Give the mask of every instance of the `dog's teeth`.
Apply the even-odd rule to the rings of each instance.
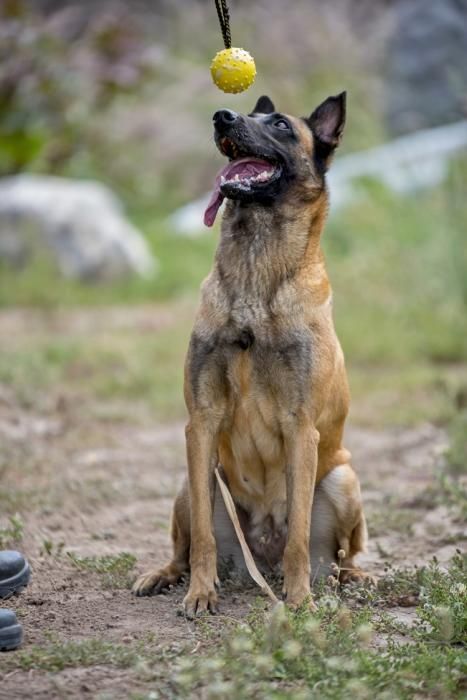
[[[238,174],[239,173],[235,174],[234,179],[234,181],[239,181],[239,179],[240,179]]]
[[[226,180],[225,176],[222,175],[220,179],[220,181],[221,185],[225,184]]]

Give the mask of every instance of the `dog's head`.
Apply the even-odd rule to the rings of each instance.
[[[229,159],[228,164],[221,169],[216,178],[213,194],[206,210],[204,220],[207,227],[213,224],[218,210],[224,198],[268,206],[292,187],[303,200],[312,199],[324,186],[324,175],[330,163],[333,153],[341,138],[345,121],[346,92],[327,99],[314,110],[310,117],[300,118],[277,112],[271,100],[265,96],[261,97],[249,115],[242,115],[228,109],[218,110],[213,117],[215,142],[221,153]]]

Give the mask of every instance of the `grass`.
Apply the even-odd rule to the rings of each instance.
[[[347,365],[352,397],[350,420],[354,423],[374,427],[388,425],[415,426],[425,421],[445,425],[451,421],[457,413],[455,397],[458,386],[467,386],[467,370],[464,364],[444,365],[421,360],[417,361],[392,362],[384,364],[347,361]]]
[[[80,570],[96,573],[102,576],[103,584],[106,588],[129,588],[132,581],[131,573],[136,562],[136,556],[127,552],[122,552],[116,555],[107,555],[86,557],[82,557],[74,553],[68,551],[66,553],[73,566]]]
[[[459,524],[465,523],[467,516],[467,412],[464,408],[452,416],[447,425],[449,444],[447,449],[438,462],[434,482],[419,497],[419,504],[427,508],[434,508],[441,505],[447,506]]]
[[[449,446],[445,455],[445,461],[438,478],[442,500],[457,512],[459,521],[464,522],[467,518],[467,411],[464,406],[451,420],[448,427],[449,439]]]
[[[336,323],[347,355],[355,361],[380,365],[388,363],[401,364],[418,361],[446,364],[466,361],[467,353],[466,277],[467,268],[462,237],[467,221],[467,207],[458,205],[457,200],[467,178],[465,164],[460,162],[453,165],[452,174],[446,185],[433,192],[427,192],[408,198],[397,196],[375,183],[367,183],[364,188],[365,198],[347,208],[345,212],[330,220],[324,243],[335,293]],[[454,208],[457,217],[452,220]]]
[[[184,658],[179,663],[175,677],[180,698],[190,692],[192,697],[215,698],[235,697],[241,700],[252,697],[269,700],[323,698],[334,700],[349,696],[360,698],[409,699],[416,697],[459,698],[464,686],[467,661],[464,646],[466,641],[467,589],[465,583],[465,564],[461,555],[457,554],[447,572],[441,570],[436,562],[414,574],[406,574],[411,591],[415,590],[420,600],[414,624],[408,627],[379,613],[373,602],[352,608],[334,591],[321,597],[318,614],[310,615],[305,609],[293,615],[280,604],[269,614],[261,603],[253,610],[247,621],[225,636],[220,649],[201,658]]]
[[[110,330],[99,325],[89,334],[57,332],[45,327],[43,331],[19,347],[14,342],[10,348],[5,347],[0,355],[0,383],[13,388],[20,403],[26,408],[54,395],[59,397],[63,392],[102,401],[124,401],[131,399],[136,402],[143,402],[159,417],[167,419],[179,416],[183,410],[182,382],[184,357],[189,335],[189,326],[186,320],[187,310],[182,306],[172,306],[172,316],[164,327],[140,331],[134,327]],[[157,309],[152,314],[148,310],[148,319],[157,318]]]
[[[26,671],[30,670],[52,672],[59,672],[66,668],[88,667],[102,664],[122,668],[127,668],[137,663],[140,658],[143,645],[135,648],[124,644],[116,644],[104,640],[92,639],[81,641],[67,641],[51,638],[48,643],[40,645],[32,645],[15,653],[15,655],[6,660],[5,667],[20,669]]]
[[[5,659],[4,671],[16,669],[56,673],[68,668],[90,667],[99,665],[128,669],[146,688],[130,697],[146,700],[163,697],[172,700],[189,697],[207,700],[247,699],[253,697],[259,700],[315,700],[338,700],[345,697],[409,700],[420,697],[447,700],[463,698],[467,668],[467,606],[466,559],[458,551],[446,569],[435,560],[422,569],[388,570],[376,588],[347,587],[341,590],[323,583],[317,593],[318,613],[311,614],[304,608],[293,614],[281,603],[270,610],[264,599],[258,599],[243,622],[224,617],[198,619],[192,641],[198,640],[195,651],[183,645],[164,650],[149,639],[122,645],[104,640],[64,641],[49,636],[45,643],[20,650]],[[408,622],[402,621],[389,612],[394,605],[411,605],[412,614]]]
[[[145,405],[159,420],[184,417],[183,386],[183,364],[195,310],[195,304],[170,303],[167,320],[162,327],[140,329],[137,325],[124,328],[105,328],[105,313],[88,333],[55,331],[52,314],[50,324],[45,321],[43,330],[19,343],[15,340],[4,347],[0,356],[0,383],[12,388],[18,401],[26,408],[64,394],[107,403],[131,401]],[[424,361],[389,362],[383,365],[348,359],[348,371],[353,398],[351,422],[378,427],[385,424],[415,425],[425,420],[444,424],[457,414],[456,397],[460,387],[467,386],[467,370],[463,364],[446,365]],[[149,309],[146,317],[157,319],[158,311]]]
[[[0,527],[0,550],[9,548],[21,542],[23,537],[24,525],[21,519],[18,515],[13,515],[8,518],[8,524],[4,527]]]
[[[398,532],[406,536],[411,534],[412,526],[420,516],[414,509],[397,507],[397,504],[388,503],[386,506],[380,505],[368,518],[368,529],[370,537],[380,537],[389,530],[393,532]]]
[[[446,454],[446,460],[447,470],[450,475],[457,476],[467,476],[467,407],[463,405],[459,405],[459,410],[454,417],[450,424],[449,429],[450,444]]]

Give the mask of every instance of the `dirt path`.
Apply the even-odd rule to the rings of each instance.
[[[45,646],[55,640],[101,640],[133,648],[141,641],[167,653],[182,646],[194,649],[198,642],[197,627],[176,614],[185,590],[182,586],[169,595],[135,600],[121,582],[77,566],[71,558],[134,553],[138,562],[130,577],[152,564],[163,564],[170,555],[168,524],[173,497],[184,473],[183,423],[157,424],[147,415],[134,415],[131,403],[125,407],[129,419],[114,419],[108,405],[86,405],[57,397],[40,410],[22,405],[11,388],[0,388],[0,437],[2,461],[0,465],[0,525],[6,525],[2,513],[18,512],[24,523],[24,535],[18,546],[27,554],[33,570],[32,582],[20,597],[6,602],[20,617],[25,630],[25,650],[36,644]],[[404,566],[425,563],[435,554],[441,562],[449,560],[465,534],[444,505],[437,505],[433,495],[436,464],[447,443],[443,432],[427,424],[414,429],[369,430],[350,428],[346,439],[361,479],[371,537],[368,554],[361,561],[374,574],[381,573],[384,562]],[[54,671],[11,669],[11,653],[0,658],[0,698],[124,698],[147,688],[147,679],[132,667],[120,669],[97,663]],[[244,615],[257,592],[226,587],[221,594],[222,614],[236,619]],[[8,656],[8,666],[2,675],[2,664]]]

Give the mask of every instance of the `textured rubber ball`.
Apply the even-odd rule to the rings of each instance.
[[[229,48],[218,52],[214,58],[211,65],[211,72],[212,78],[217,87],[227,93],[239,93],[249,88],[254,82],[256,75],[256,69],[253,57],[246,50],[239,48]]]

